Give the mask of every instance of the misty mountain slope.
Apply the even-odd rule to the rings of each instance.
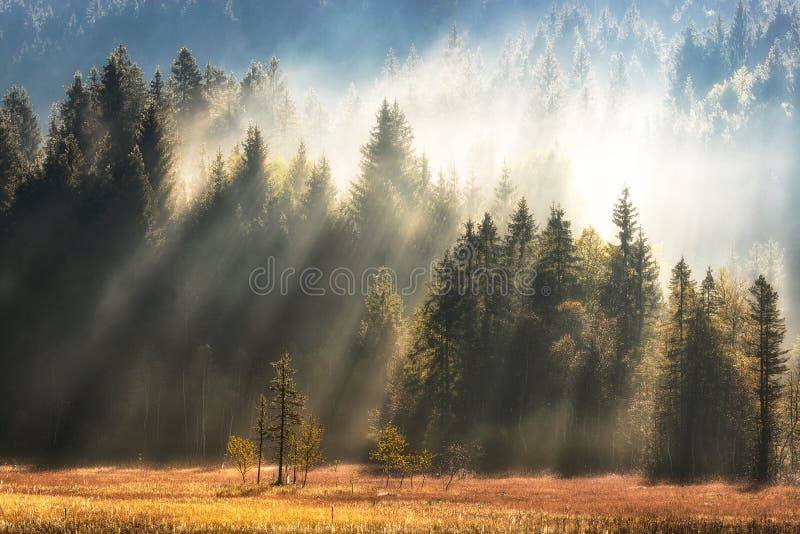
[[[426,48],[453,23],[458,23],[477,38],[488,37],[530,20],[529,26],[552,6],[547,2],[526,2],[497,0],[458,2],[446,0],[410,2],[374,1],[340,1],[262,2],[255,0],[215,0],[207,2],[188,0],[112,0],[52,1],[4,0],[0,5],[0,55],[6,59],[0,67],[0,86],[6,87],[14,83],[27,87],[40,114],[46,115],[49,104],[61,96],[50,79],[67,80],[74,71],[101,64],[109,50],[123,42],[147,70],[168,64],[179,46],[189,45],[199,57],[237,71],[244,69],[251,58],[265,59],[274,54],[285,59],[320,63],[326,77],[339,78],[340,89],[350,82],[373,76],[388,47],[406,47],[412,42],[422,49]],[[666,26],[693,17],[705,18],[707,10],[732,14],[734,2],[716,0],[712,3],[670,1],[648,3],[638,6],[642,13]],[[629,3],[620,1],[611,3],[612,11],[621,18]]]

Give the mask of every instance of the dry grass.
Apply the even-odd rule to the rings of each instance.
[[[440,479],[416,480],[412,490],[406,480],[401,489],[394,480],[387,490],[383,479],[363,472],[359,466],[340,466],[335,473],[329,467],[312,472],[306,489],[244,486],[233,469],[173,469],[87,468],[47,471],[0,467],[0,532],[250,532],[459,532],[800,532],[800,488],[777,486],[755,490],[725,483],[708,483],[684,486],[663,484],[651,485],[636,476],[610,476],[564,479],[549,476],[486,478],[458,481],[446,492]],[[350,486],[351,473],[358,473],[353,490]]]

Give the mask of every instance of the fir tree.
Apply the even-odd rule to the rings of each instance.
[[[536,85],[536,91],[534,95],[535,101],[535,109],[546,115],[551,115],[557,113],[563,107],[563,94],[564,88],[563,77],[559,63],[554,51],[551,43],[548,43],[544,53],[540,57],[537,63],[535,75]]]
[[[264,443],[269,437],[270,428],[269,421],[269,404],[265,396],[262,393],[259,397],[256,413],[256,422],[254,428],[256,437],[258,454],[257,473],[257,484],[260,484],[260,477]]]
[[[565,211],[560,206],[552,205],[546,226],[542,230],[540,242],[537,268],[538,274],[537,279],[541,279],[540,286],[544,299],[545,306],[552,309],[562,301],[570,298],[574,289],[576,270],[576,257],[570,221],[565,218]]]
[[[521,266],[531,256],[531,247],[536,236],[537,232],[537,227],[532,214],[529,209],[525,197],[520,199],[508,225],[508,235],[506,241],[506,253],[517,265]]]
[[[305,405],[305,397],[297,388],[294,378],[295,370],[292,366],[290,354],[285,351],[280,359],[272,363],[275,374],[269,385],[270,399],[270,406],[275,413],[272,417],[273,425],[269,427],[275,446],[275,458],[278,464],[278,471],[275,485],[282,485],[284,481],[284,470],[290,432],[301,423],[301,412]]]
[[[142,123],[140,143],[145,172],[148,177],[152,189],[154,193],[154,209],[161,224],[168,214],[168,201],[173,192],[172,160],[173,158],[171,136],[169,125],[169,110],[166,103],[160,71],[157,69],[151,84],[147,102]]]
[[[729,31],[727,43],[728,59],[731,71],[735,71],[740,67],[746,64],[751,43],[752,37],[752,33],[747,9],[743,0],[738,0],[733,20]]]
[[[204,105],[203,99],[202,74],[192,53],[187,47],[182,47],[173,61],[171,67],[172,75],[169,80],[169,85],[174,103],[175,112],[181,121],[186,121],[195,117]]]
[[[17,135],[20,152],[27,163],[33,162],[41,143],[41,137],[38,125],[38,118],[31,106],[25,89],[17,86],[12,86],[5,94],[2,99],[2,104],[8,120],[12,125]]]
[[[502,225],[510,214],[515,201],[516,192],[516,188],[511,179],[510,168],[504,163],[499,181],[495,187],[494,192],[493,212]]]
[[[591,61],[582,37],[580,33],[576,33],[576,39],[572,59],[572,65],[570,73],[570,83],[572,88],[584,108],[588,105],[590,98],[591,66]]]
[[[750,289],[750,319],[753,329],[750,344],[750,353],[755,360],[758,379],[756,390],[758,398],[757,439],[757,451],[754,472],[757,481],[767,481],[774,477],[776,472],[775,448],[778,438],[779,424],[778,413],[783,385],[783,376],[786,370],[787,352],[782,347],[786,331],[785,323],[778,306],[778,294],[761,274]]]
[[[0,110],[0,215],[4,214],[10,210],[13,204],[15,193],[22,176],[22,158],[15,129],[7,114],[4,110]]]
[[[242,145],[242,155],[237,167],[233,174],[231,194],[236,205],[240,206],[246,222],[261,225],[265,223],[267,216],[273,217],[271,209],[274,199],[266,160],[267,154],[267,148],[260,130],[256,127],[251,125],[248,129]]]

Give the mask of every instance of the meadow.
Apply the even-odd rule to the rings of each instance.
[[[413,485],[393,479],[387,488],[385,479],[356,464],[320,468],[311,473],[306,488],[270,486],[271,467],[262,472],[262,485],[242,485],[238,473],[224,465],[211,468],[171,468],[101,467],[40,470],[18,466],[0,467],[0,532],[449,532],[687,532],[800,532],[800,488],[790,486],[751,487],[715,481],[690,485],[652,484],[640,477],[615,475],[581,478],[561,478],[549,475],[476,477],[456,481],[445,491],[443,479],[415,477]]]

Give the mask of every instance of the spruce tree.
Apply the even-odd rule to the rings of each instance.
[[[108,129],[109,145],[105,155],[105,160],[112,169],[112,173],[117,174],[120,162],[125,162],[134,146],[139,140],[140,125],[146,99],[146,89],[140,68],[130,60],[125,47],[120,45],[112,52],[103,68],[100,81],[96,88],[97,98],[101,118]]]
[[[14,126],[4,110],[0,110],[0,215],[4,214],[10,210],[13,204],[14,196],[22,178],[22,155],[19,148],[19,143]]]
[[[564,86],[563,77],[559,63],[554,51],[552,44],[548,42],[545,51],[540,57],[537,63],[535,73],[536,87],[534,111],[546,115],[552,115],[560,111],[563,106],[564,92]]]
[[[494,190],[494,199],[492,211],[499,222],[502,226],[509,216],[514,205],[516,193],[516,187],[511,179],[510,168],[505,163],[501,171],[500,178]]]
[[[539,251],[537,269],[537,278],[544,307],[551,309],[564,300],[571,298],[575,287],[577,262],[571,228],[571,222],[566,219],[564,209],[556,205],[552,205],[546,226],[543,228],[539,244]]]
[[[270,428],[269,421],[269,404],[265,396],[260,394],[256,411],[256,422],[254,428],[256,437],[258,454],[257,473],[257,484],[260,484],[260,477],[264,443],[269,437]]]
[[[743,0],[738,0],[733,20],[728,34],[727,47],[727,54],[731,72],[736,70],[747,62],[752,38],[752,32],[747,9]]]
[[[750,289],[750,319],[752,327],[752,333],[750,341],[750,354],[754,359],[758,379],[756,390],[758,398],[757,435],[756,439],[757,449],[754,470],[755,478],[760,481],[768,481],[776,475],[775,447],[777,442],[780,425],[778,412],[783,386],[783,378],[786,371],[787,351],[782,348],[786,330],[785,323],[778,306],[778,294],[761,274]]]
[[[301,140],[294,157],[291,162],[289,173],[289,185],[293,205],[298,205],[303,194],[303,190],[306,186],[309,178],[310,165],[307,156],[307,150],[305,142]]]
[[[179,119],[184,122],[195,117],[204,106],[202,81],[203,77],[191,50],[186,47],[182,47],[173,61],[170,69],[172,74],[168,83],[173,100],[175,111]]]
[[[173,192],[172,159],[173,161],[171,134],[169,126],[169,111],[160,72],[158,68],[151,83],[141,128],[140,145],[145,171],[154,194],[154,204],[153,208],[159,225],[163,223],[168,215],[168,201]]]
[[[278,464],[278,471],[275,485],[282,485],[284,481],[284,468],[290,433],[302,420],[301,414],[305,404],[305,396],[298,390],[294,378],[295,370],[292,366],[291,357],[288,352],[284,352],[280,358],[271,364],[276,374],[269,384],[270,400],[270,406],[274,413],[272,417],[273,424],[269,428],[275,448],[275,458]]]
[[[537,227],[532,214],[529,209],[526,199],[522,197],[517,204],[516,210],[512,213],[508,228],[508,234],[506,240],[506,254],[516,265],[521,266],[526,260],[530,258],[532,245],[537,233]]]
[[[570,84],[578,100],[584,108],[588,106],[590,98],[591,66],[591,61],[582,36],[576,32],[576,40],[573,50],[572,65],[570,75]]]
[[[38,153],[41,137],[38,125],[38,118],[31,106],[27,93],[24,88],[13,85],[5,94],[2,99],[2,104],[8,120],[12,124],[18,138],[19,149],[25,161],[30,164]]]
[[[267,165],[267,148],[260,129],[252,125],[248,129],[241,150],[241,157],[233,174],[231,189],[233,203],[240,208],[244,223],[250,225],[261,226],[265,224],[268,217],[273,218],[274,210],[270,209],[273,205],[274,197]]]
[[[313,227],[318,226],[328,219],[331,214],[335,200],[335,188],[332,181],[330,164],[324,155],[312,166],[310,174],[307,179],[300,203],[302,216]]]

